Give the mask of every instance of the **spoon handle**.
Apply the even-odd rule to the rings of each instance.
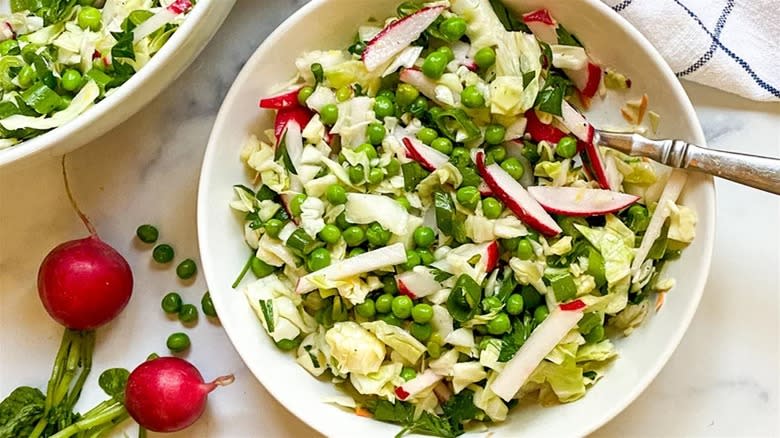
[[[600,144],[620,151],[629,155],[646,157],[665,165],[676,168],[694,170],[723,178],[771,193],[780,194],[780,159],[717,150],[702,147],[679,140],[651,140],[638,134],[622,133],[599,131],[595,140]]]

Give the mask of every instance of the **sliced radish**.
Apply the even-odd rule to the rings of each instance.
[[[259,103],[259,107],[266,109],[275,109],[277,110],[290,107],[299,106],[298,95],[300,88],[296,88],[296,89],[284,92],[278,95],[261,99]]]
[[[564,71],[571,80],[582,95],[588,98],[592,98],[597,93],[600,86],[602,75],[602,70],[600,66],[590,61],[588,61],[587,65],[582,68],[576,70],[564,69]]]
[[[561,110],[563,115],[557,119],[576,137],[584,142],[589,143],[593,142],[595,131],[592,125],[586,120],[584,116],[566,101],[563,100]]]
[[[302,129],[296,120],[290,120],[286,125],[285,145],[290,161],[295,169],[300,175],[301,165],[301,157],[303,153],[303,144]]]
[[[423,373],[419,374],[414,378],[406,382],[395,389],[395,393],[398,398],[403,401],[413,397],[436,384],[443,379],[443,376],[436,374],[432,369],[426,369]]]
[[[580,299],[573,302],[561,305],[555,308],[541,324],[537,327],[511,360],[507,362],[503,370],[493,382],[490,388],[494,393],[506,401],[510,401],[526,381],[536,368],[549,353],[577,324],[583,315],[584,304]]]
[[[418,162],[426,169],[430,171],[433,171],[445,165],[449,160],[448,156],[431,147],[426,145],[417,139],[410,137],[404,137],[402,140],[408,157]]]
[[[354,193],[348,193],[345,214],[347,221],[354,224],[369,224],[376,222],[396,235],[404,235],[406,234],[409,215],[405,208],[392,198],[382,195]]]
[[[535,198],[546,211],[567,216],[590,216],[603,215],[624,209],[638,200],[638,196],[607,190],[571,187],[532,186],[527,189],[530,195]]]
[[[401,295],[406,295],[413,299],[419,298],[430,295],[437,292],[442,289],[442,285],[435,280],[435,276],[429,268],[421,266],[417,266],[413,270],[402,273],[396,277],[397,286]]]
[[[487,259],[486,264],[486,272],[490,272],[494,270],[497,266],[499,258],[499,246],[496,240],[484,243],[479,246],[484,245],[484,254]]]
[[[540,121],[533,109],[529,109],[525,114],[527,120],[526,131],[534,141],[546,141],[554,144],[567,135],[565,133],[551,124],[545,124]]]
[[[419,70],[411,68],[403,68],[399,75],[399,80],[415,87],[422,95],[440,104],[442,103],[437,99],[436,92],[437,83],[426,76],[425,76],[423,72]]]
[[[480,193],[483,197],[488,197],[493,195],[493,193],[489,186],[488,186],[486,182],[482,181],[478,187],[478,189]]]
[[[134,43],[138,42],[153,33],[158,29],[175,20],[180,15],[190,10],[193,6],[191,0],[176,0],[165,8],[156,13],[140,24],[133,30],[134,38]]]
[[[523,15],[523,21],[528,27],[537,39],[551,45],[558,43],[558,38],[557,31],[558,25],[556,21],[549,13],[546,9],[542,9],[530,12]]]
[[[275,135],[278,141],[284,133],[288,123],[291,121],[295,121],[300,127],[305,127],[312,118],[313,114],[309,109],[302,107],[297,106],[280,109],[277,113],[274,124],[274,129]]]
[[[335,263],[327,267],[306,275],[300,278],[296,287],[296,293],[302,294],[313,290],[318,287],[312,280],[316,278],[321,278],[327,281],[341,280],[383,268],[405,263],[407,259],[406,252],[403,243],[398,243],[381,248],[358,255]]]
[[[413,14],[391,23],[387,26],[368,43],[366,48],[362,55],[362,59],[368,71],[373,71],[383,65],[410,45],[437,19],[447,7],[441,6],[423,8]]]
[[[493,192],[519,219],[546,236],[553,236],[559,234],[562,230],[555,221],[529,193],[524,189],[522,185],[513,178],[497,164],[485,165],[484,158],[484,152],[480,151],[477,155],[477,167],[480,174],[487,183]]]
[[[578,144],[578,150],[585,152],[585,155],[579,155],[582,157],[584,166],[587,171],[598,183],[601,188],[607,190],[611,190],[611,188],[604,163],[597,145],[592,142],[588,143],[580,141]]]

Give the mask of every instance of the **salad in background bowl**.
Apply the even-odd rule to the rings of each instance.
[[[646,121],[647,96],[654,88],[643,74],[589,46],[594,33],[559,5],[534,10],[532,2],[520,5],[525,14],[510,11],[497,1],[455,0],[450,2],[382,4],[396,11],[341,20],[355,31],[334,46],[308,45],[294,37],[284,50],[299,50],[286,76],[275,73],[282,88],[255,84],[246,76],[269,77],[257,63],[274,48],[259,49],[227,99],[211,142],[238,141],[243,167],[224,163],[226,150],[207,152],[201,188],[199,228],[206,274],[220,311],[237,319],[225,327],[257,377],[298,416],[329,434],[334,422],[301,408],[313,405],[309,392],[338,407],[327,411],[362,431],[391,431],[380,423],[367,424],[363,416],[400,425],[402,431],[448,436],[491,428],[581,435],[595,427],[561,424],[549,429],[549,415],[525,402],[557,405],[555,411],[588,412],[606,400],[623,407],[630,399],[609,394],[631,377],[638,350],[624,335],[657,336],[686,324],[700,294],[701,278],[680,294],[672,269],[661,270],[666,261],[688,256],[683,247],[708,258],[711,236],[711,186],[691,177],[685,198],[677,199],[688,176],[595,146],[590,114],[602,120],[597,124],[656,130],[665,106],[688,112],[687,103],[662,101]],[[263,90],[260,107],[272,110],[273,117],[222,119],[248,109],[241,93]],[[685,315],[658,328],[663,295],[671,289]],[[235,282],[209,268],[211,258],[224,272],[228,257],[242,273]],[[303,389],[282,394],[274,381],[293,374]],[[217,200],[230,204],[241,219],[213,213]],[[248,350],[260,343],[280,350],[263,358]],[[231,173],[235,184],[232,198],[214,183],[226,181]],[[578,7],[597,16],[605,11],[584,2]],[[240,288],[249,301],[242,303],[226,285]],[[667,337],[656,342],[658,351],[670,351]],[[230,228],[235,229],[230,250],[223,250]],[[224,134],[238,124],[245,137]],[[660,66],[655,74],[678,86]],[[302,383],[303,370],[320,379]],[[331,383],[340,390],[321,389]]]
[[[213,34],[232,6],[233,1],[147,0],[121,1],[117,0],[51,1],[13,0],[2,6],[3,13],[0,17],[0,79],[2,84],[0,112],[0,166],[44,150],[53,154],[66,152],[100,135],[127,117],[149,100],[188,65]]]

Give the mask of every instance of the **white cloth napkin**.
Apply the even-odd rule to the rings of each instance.
[[[750,99],[762,101],[780,101],[780,1],[776,0],[602,0],[609,6],[623,16],[650,40],[674,71],[678,77],[727,91]]]

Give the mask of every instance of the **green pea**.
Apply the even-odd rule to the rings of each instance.
[[[425,128],[420,129],[416,135],[417,138],[422,142],[427,145],[431,145],[434,140],[438,138],[438,132],[434,129],[425,127]]]
[[[68,91],[74,91],[80,88],[82,80],[82,77],[79,71],[74,69],[67,69],[62,73],[61,83],[63,88]]]
[[[369,174],[367,180],[369,184],[376,184],[381,183],[384,178],[385,175],[381,168],[372,168],[369,172]]]
[[[489,197],[482,200],[482,207],[484,215],[489,219],[497,219],[501,214],[503,210],[503,204],[493,197]]]
[[[297,194],[291,199],[289,207],[290,213],[294,216],[300,216],[302,212],[302,208],[301,207],[307,198],[306,194]]]
[[[301,106],[305,106],[308,99],[313,93],[314,92],[314,88],[310,86],[303,86],[299,91],[297,97],[298,102]]]
[[[159,234],[157,228],[149,224],[145,224],[138,227],[136,231],[136,234],[139,240],[145,243],[153,243],[157,241]]]
[[[281,220],[272,218],[265,223],[263,227],[264,227],[265,231],[269,236],[274,238],[278,238],[279,234],[284,226],[285,225]]]
[[[330,265],[331,261],[330,253],[327,249],[323,248],[318,248],[313,251],[309,254],[308,263],[311,271],[317,271],[326,267]]]
[[[470,108],[474,109],[479,108],[483,108],[485,105],[485,99],[481,91],[474,85],[466,86],[461,93],[461,102],[466,108]]]
[[[602,325],[598,325],[591,330],[588,334],[584,336],[586,342],[591,343],[595,343],[600,341],[604,338],[605,334],[605,330]]]
[[[534,312],[534,319],[536,323],[536,324],[540,324],[546,319],[549,314],[549,310],[548,309],[545,305],[541,305],[537,307],[536,308]]]
[[[426,345],[427,351],[430,357],[434,359],[440,358],[441,354],[441,344],[438,342],[433,341],[429,341]]]
[[[469,186],[470,187],[462,187],[457,190],[456,194],[456,198],[459,203],[465,207],[472,209],[476,207],[480,199],[480,194],[477,188]]]
[[[426,341],[431,337],[432,333],[432,329],[431,324],[421,324],[414,321],[409,327],[410,334],[417,339],[422,342]]]
[[[348,175],[350,180],[353,184],[359,184],[363,182],[364,178],[364,170],[362,164],[357,164],[359,165],[349,167],[348,171]]]
[[[477,51],[475,55],[474,60],[479,68],[486,69],[494,65],[496,61],[496,55],[495,50],[491,47],[483,47]]]
[[[342,236],[348,246],[358,246],[363,242],[365,238],[365,234],[363,230],[360,226],[353,225],[345,229]]]
[[[376,312],[384,314],[391,312],[392,308],[392,303],[394,298],[393,295],[387,294],[383,294],[378,297],[376,301],[375,306]]]
[[[534,163],[538,161],[540,157],[538,150],[538,146],[534,144],[524,140],[524,145],[521,153],[529,162]]]
[[[517,158],[511,157],[505,160],[500,164],[501,168],[505,170],[511,177],[517,180],[523,176],[524,172],[524,168]]]
[[[320,239],[324,242],[328,244],[334,244],[340,240],[341,236],[341,232],[338,227],[332,224],[328,224],[322,229],[318,235]]]
[[[439,30],[448,40],[452,41],[456,41],[460,39],[465,34],[467,29],[467,25],[466,21],[462,18],[458,17],[452,17],[443,21],[439,26]]]
[[[378,92],[376,96],[378,98],[385,98],[389,99],[392,101],[396,100],[395,99],[395,93],[390,89],[383,89]]]
[[[197,307],[192,304],[183,304],[178,313],[178,317],[181,322],[187,324],[195,322],[198,318],[198,314]]]
[[[275,343],[278,348],[283,351],[291,351],[296,348],[297,348],[300,342],[296,339],[283,339]]]
[[[389,230],[387,230],[378,223],[372,223],[366,231],[366,237],[370,245],[377,247],[382,246],[387,244],[391,237],[391,234]]]
[[[396,103],[400,106],[404,107],[411,104],[418,98],[420,94],[418,90],[413,86],[409,84],[403,83],[399,84],[395,94],[396,98]]]
[[[346,215],[344,211],[337,216],[336,221],[336,225],[342,230],[344,230],[348,228],[352,225],[349,221],[346,220]]]
[[[500,335],[508,332],[511,328],[511,324],[507,313],[500,313],[493,319],[487,323],[487,329],[489,334],[494,335]]]
[[[29,65],[25,65],[18,73],[17,77],[19,84],[22,88],[28,88],[35,80],[37,76],[33,67]]]
[[[486,154],[489,162],[492,157],[492,161],[496,163],[502,163],[506,158],[507,153],[505,147],[499,145],[493,146],[487,149]]]
[[[503,125],[497,124],[491,124],[486,127],[485,136],[485,140],[488,144],[493,145],[497,145],[503,143],[506,133],[506,129]]]
[[[387,276],[382,279],[383,285],[383,291],[387,294],[394,295],[398,293],[398,289],[396,279],[392,274]]]
[[[355,306],[355,310],[356,314],[364,318],[371,318],[375,315],[376,311],[375,304],[373,300],[367,297],[364,302],[359,304]]]
[[[422,66],[422,70],[425,75],[426,76],[433,79],[439,79],[443,74],[449,61],[446,54],[436,51],[435,51],[426,56]]]
[[[409,112],[415,117],[419,119],[423,117],[428,109],[429,105],[428,101],[425,97],[421,96],[414,100],[414,101],[409,107]]]
[[[170,292],[164,296],[161,302],[161,307],[165,313],[173,314],[178,313],[182,306],[182,298],[178,293],[174,292]]]
[[[454,53],[450,47],[446,46],[442,46],[437,49],[437,51],[445,55],[448,62],[448,63],[454,60],[455,56],[454,57]]]
[[[443,153],[448,155],[452,153],[453,149],[453,145],[452,141],[445,137],[437,137],[431,142],[430,146],[439,151]]]
[[[469,151],[463,147],[454,147],[452,151],[451,156],[452,161],[457,163],[470,162],[471,160]]]
[[[572,158],[577,152],[577,140],[570,136],[566,136],[561,138],[556,146],[555,153],[563,158]]]
[[[521,294],[513,293],[508,297],[506,305],[506,310],[508,314],[514,316],[519,315],[523,312],[524,308],[524,303],[523,298]]]
[[[395,103],[388,97],[384,96],[380,96],[375,99],[374,107],[374,111],[377,118],[382,119],[386,117],[391,117],[395,115]]]
[[[218,316],[212,300],[209,292],[207,290],[203,296],[201,300],[201,308],[204,314],[209,317],[216,317]]]
[[[372,145],[376,146],[381,145],[386,135],[386,131],[384,125],[378,122],[371,122],[367,127],[366,133],[368,140]]]
[[[250,267],[254,275],[258,278],[262,278],[266,277],[276,271],[276,267],[273,266],[266,263],[262,260],[256,257],[253,257],[250,263]]]
[[[406,210],[408,211],[411,207],[410,203],[406,197],[401,196],[401,197],[396,198],[396,202],[400,205]]]
[[[416,372],[414,369],[407,367],[403,367],[402,372],[401,370],[400,377],[402,378],[406,381],[408,381],[416,377]]]
[[[420,258],[422,266],[423,265],[428,265],[432,264],[435,260],[435,258],[433,254],[430,250],[426,249],[417,249],[416,251]]]
[[[401,170],[401,166],[400,161],[395,158],[391,158],[390,162],[388,164],[385,168],[386,172],[387,170],[387,175],[391,177],[400,174]]]
[[[523,299],[526,309],[534,309],[543,304],[541,294],[537,291],[531,286],[524,286],[521,291],[521,295]]]
[[[432,228],[425,226],[421,226],[416,229],[413,233],[413,239],[416,245],[421,248],[427,248],[431,246],[434,242],[436,238],[435,232]]]
[[[377,152],[373,145],[372,145],[368,143],[364,143],[354,149],[354,152],[359,153],[365,153],[366,155],[369,159],[373,159],[377,158]]]
[[[92,31],[96,31],[100,29],[101,25],[102,17],[100,10],[96,8],[90,6],[86,6],[81,9],[78,14],[77,18],[77,22],[79,26],[83,29],[88,29]]]
[[[407,270],[410,270],[417,266],[421,264],[421,259],[419,255],[415,252],[411,251],[407,253],[407,260],[403,267]]]
[[[154,260],[158,263],[163,264],[169,263],[173,260],[174,256],[174,250],[170,245],[166,244],[161,244],[156,246],[153,250],[152,256]]]
[[[500,242],[501,247],[503,250],[511,252],[511,251],[515,251],[517,248],[518,243],[520,239],[521,238],[515,238],[501,239]]]
[[[390,325],[393,325],[399,327],[401,326],[403,321],[401,320],[391,313],[381,315],[378,319]]]
[[[197,270],[197,266],[193,259],[186,259],[177,266],[176,271],[177,276],[181,279],[186,280],[192,278],[196,274]]]
[[[343,102],[351,98],[352,96],[352,91],[351,87],[347,86],[343,86],[336,91],[336,97],[339,102]]]
[[[320,118],[323,124],[329,125],[333,125],[337,122],[339,114],[339,110],[337,104],[327,104],[322,107],[320,111]]]
[[[350,250],[347,256],[347,258],[351,258],[365,253],[367,251],[363,248],[359,247],[355,247]]]
[[[60,96],[60,102],[58,106],[57,107],[58,110],[63,110],[67,108],[72,102],[72,97],[71,97],[67,95],[64,95]]]
[[[400,319],[407,319],[411,314],[413,303],[411,298],[405,295],[398,295],[393,298],[392,305],[392,311],[394,315]]]
[[[344,204],[347,202],[347,198],[346,191],[344,187],[338,184],[331,184],[326,190],[326,196],[328,201],[332,204],[337,205]]]
[[[481,306],[482,305],[483,310],[490,312],[490,311],[499,310],[503,305],[500,299],[494,296],[486,297],[482,300]]]
[[[178,332],[170,335],[167,339],[166,344],[168,348],[171,352],[177,353],[182,352],[186,350],[191,346],[191,342],[189,337],[186,333]]]
[[[517,257],[523,260],[529,260],[534,257],[535,254],[533,246],[530,240],[526,238],[522,238],[518,243],[517,250]]]
[[[418,303],[412,308],[411,315],[413,319],[416,323],[423,324],[430,322],[433,316],[433,309],[431,305],[423,303]]]

